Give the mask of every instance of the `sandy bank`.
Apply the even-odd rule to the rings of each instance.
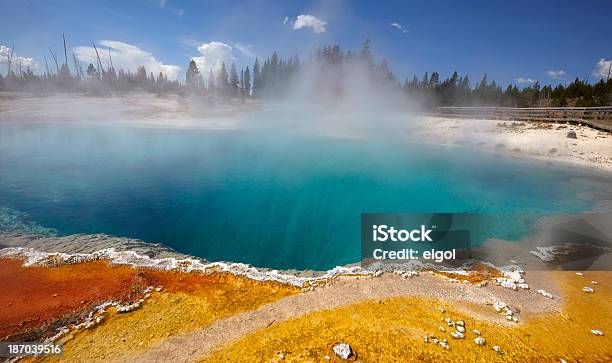
[[[544,123],[531,123],[491,120],[469,119],[452,119],[432,117],[423,117],[415,134],[408,137],[417,140],[429,140],[452,147],[463,146],[472,147],[476,149],[508,155],[515,157],[527,157],[555,163],[586,167],[591,167],[608,172],[612,171],[612,135],[585,126],[567,125]],[[567,138],[568,130],[576,133],[577,139]]]

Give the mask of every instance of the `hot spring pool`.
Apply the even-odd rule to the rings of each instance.
[[[365,212],[456,212],[553,213],[592,210],[597,200],[597,186],[612,182],[612,177],[575,169],[521,161],[468,149],[332,138],[288,132],[192,130],[91,125],[47,124],[30,125],[0,124],[0,206],[27,214],[30,220],[42,226],[56,229],[60,234],[99,233],[136,238],[149,242],[160,242],[180,252],[208,259],[249,263],[256,266],[283,269],[325,269],[358,261],[360,256],[360,213]],[[526,227],[520,223],[505,227],[501,237],[519,237]]]

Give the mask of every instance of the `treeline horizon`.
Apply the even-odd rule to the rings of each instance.
[[[401,82],[390,69],[385,58],[376,63],[372,55],[370,42],[367,38],[358,52],[344,51],[337,45],[319,47],[306,61],[301,61],[297,54],[284,60],[275,52],[261,62],[257,57],[252,65],[237,69],[235,64],[222,63],[217,72],[210,70],[207,75],[202,74],[193,58],[189,61],[184,83],[168,79],[166,74],[149,72],[142,65],[134,72],[114,68],[109,54],[108,64],[104,68],[96,47],[97,63],[88,63],[85,71],[73,52],[73,66],[70,70],[66,49],[64,62],[60,64],[55,53],[51,52],[55,66],[55,72],[51,71],[45,58],[46,73],[36,74],[28,67],[24,70],[18,65],[11,64],[12,51],[8,61],[8,69],[5,75],[0,74],[0,91],[43,93],[84,93],[90,95],[123,95],[136,92],[146,92],[159,95],[172,94],[200,97],[204,99],[219,101],[244,100],[248,98],[272,100],[284,98],[300,82],[304,82],[304,73],[308,74],[313,85],[312,93],[325,98],[337,96],[347,92],[352,85],[346,78],[355,76],[355,72],[368,81],[366,87],[379,87],[396,91],[425,108],[445,106],[559,107],[571,106],[578,107],[612,106],[612,78],[592,83],[577,78],[568,84],[549,85],[541,86],[538,81],[521,89],[512,83],[503,89],[496,81],[489,81],[486,73],[473,85],[468,75],[461,76],[455,71],[450,77],[441,80],[438,72],[427,72],[421,77],[414,76]]]

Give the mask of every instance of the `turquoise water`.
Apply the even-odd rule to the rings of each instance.
[[[29,219],[44,227],[56,229],[60,234],[104,233],[162,243],[178,251],[208,259],[242,262],[264,267],[320,270],[358,261],[360,254],[360,213],[365,212],[491,212],[518,213],[531,212],[547,214],[592,210],[595,202],[594,185],[611,182],[610,176],[590,175],[577,169],[555,167],[539,163],[528,163],[464,148],[449,148],[402,143],[339,139],[288,132],[187,130],[85,125],[26,125],[4,124],[0,126],[0,206],[28,214]],[[515,225],[503,224],[498,237],[520,237],[527,227],[518,220]]]

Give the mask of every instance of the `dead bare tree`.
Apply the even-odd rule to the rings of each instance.
[[[94,41],[92,43],[94,47],[97,58],[99,70],[99,77],[101,77],[103,69],[102,70],[102,65],[99,54],[97,48]]]
[[[83,78],[83,72],[80,64],[78,61],[76,56],[74,52],[71,54],[73,55],[73,59],[78,78]]]
[[[49,78],[51,77],[46,56],[44,56],[44,58],[46,70],[47,77]]]
[[[65,66],[68,67],[67,57],[67,53],[66,40],[64,33],[62,34],[63,40],[64,49],[65,57]]]
[[[112,49],[108,48],[109,62],[110,66],[109,71],[110,73],[110,69],[113,69],[114,71],[114,67],[112,61],[111,50]]]
[[[10,77],[11,73],[11,67],[13,58],[14,50],[14,43],[13,43],[8,59],[8,66],[7,77]]]
[[[51,49],[50,47],[49,50],[51,54],[56,65],[57,74],[59,75],[60,71],[60,70],[56,55]]]

